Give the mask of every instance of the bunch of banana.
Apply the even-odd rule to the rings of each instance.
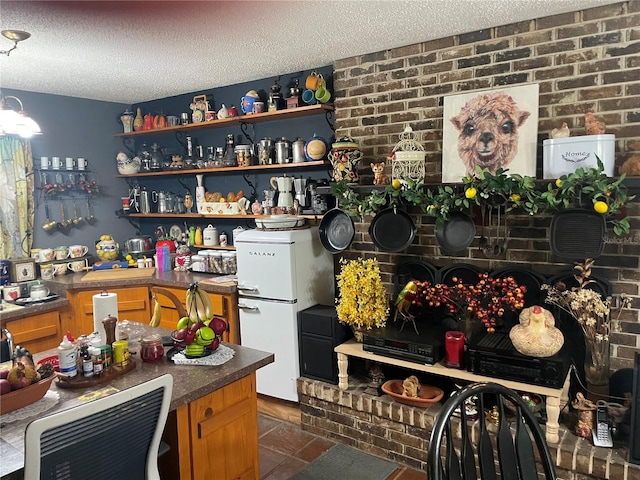
[[[160,303],[155,295],[151,298],[155,302],[153,314],[149,323],[149,325],[153,327],[157,327],[160,325],[162,313],[162,309]]]
[[[214,316],[212,300],[207,293],[199,288],[197,283],[193,283],[186,292],[186,309],[191,323],[196,323],[201,322],[208,323]]]

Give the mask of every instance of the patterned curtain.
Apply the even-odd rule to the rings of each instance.
[[[33,164],[30,144],[29,140],[15,136],[7,135],[0,138],[0,227],[1,231],[0,252],[0,258],[7,259],[28,257],[31,249],[34,219],[34,187]]]

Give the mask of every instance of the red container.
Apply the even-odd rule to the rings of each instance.
[[[464,368],[464,353],[465,337],[463,332],[459,331],[447,331],[445,335],[445,366],[453,368]]]

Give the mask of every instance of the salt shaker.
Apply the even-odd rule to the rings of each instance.
[[[219,245],[222,246],[227,246],[227,237],[226,233],[222,232],[221,232],[219,236]]]

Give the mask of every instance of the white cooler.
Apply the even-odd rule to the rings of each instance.
[[[574,137],[543,140],[543,175],[545,179],[557,178],[563,175],[572,173],[578,168],[597,168],[597,162],[596,155],[603,162],[605,175],[614,177],[615,151],[615,134],[604,134],[602,135],[578,136]]]

